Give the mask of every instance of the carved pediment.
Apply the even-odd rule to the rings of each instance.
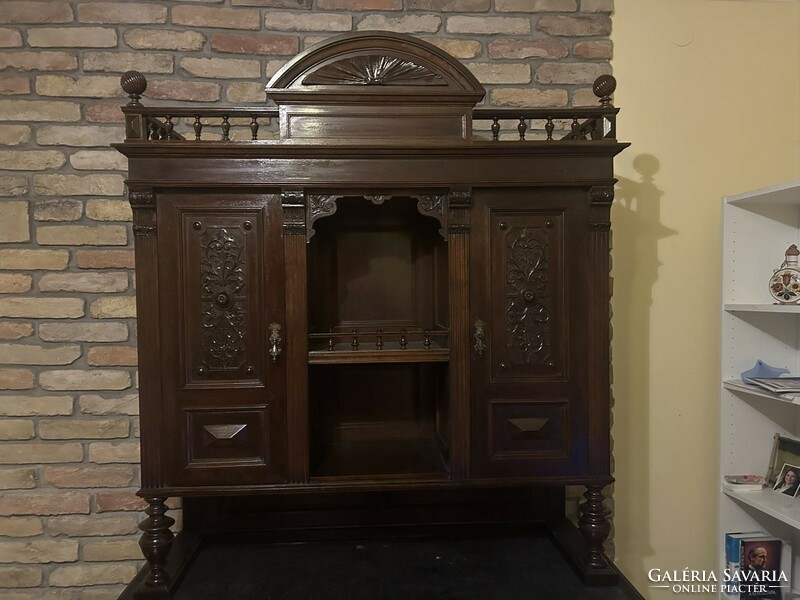
[[[369,88],[368,94],[393,95],[387,87],[421,88],[418,93],[425,94],[425,88],[437,87],[436,93],[429,89],[427,95],[437,97],[444,93],[443,102],[459,101],[476,103],[484,96],[485,90],[470,71],[456,59],[430,43],[404,34],[375,31],[365,31],[346,34],[328,39],[298,55],[279,70],[267,85],[267,94],[280,104],[280,99],[293,98],[292,91],[319,96],[336,92],[331,88],[340,87],[363,86]],[[401,93],[414,95],[413,89]]]
[[[457,60],[432,44],[405,34],[363,31],[331,38],[306,50],[283,66],[267,84],[267,97],[279,106],[281,140],[304,144],[317,143],[353,144],[367,140],[373,144],[394,146],[436,140],[446,143],[462,143],[471,139],[471,122],[469,116],[474,107],[485,95],[485,90],[470,71]]]
[[[376,85],[389,86],[400,85],[423,86],[446,86],[447,84],[443,77],[424,66],[406,59],[390,56],[373,54],[373,55],[350,56],[325,65],[307,76],[303,81],[303,85]]]

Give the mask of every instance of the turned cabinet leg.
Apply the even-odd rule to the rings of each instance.
[[[170,580],[165,568],[166,557],[169,553],[174,536],[169,528],[176,522],[172,518],[166,515],[167,507],[165,503],[167,497],[144,497],[149,506],[144,510],[148,516],[139,526],[143,533],[139,542],[142,552],[150,567],[150,573],[146,583],[151,586],[166,586]]]
[[[603,545],[611,530],[611,525],[608,519],[611,512],[604,504],[603,486],[597,485],[589,485],[584,495],[586,501],[579,506],[580,513],[579,526],[582,535],[588,547],[587,568],[592,569],[602,569],[607,567],[607,563],[603,553]]]

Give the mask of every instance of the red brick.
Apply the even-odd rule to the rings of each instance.
[[[148,87],[146,94],[149,98],[159,99],[189,101],[207,102],[219,100],[220,95],[220,85],[215,83],[208,82],[186,81],[176,81],[172,79],[154,80],[148,83]]]
[[[206,7],[183,5],[172,8],[172,22],[176,24],[200,27],[208,27],[256,30],[261,29],[261,16],[260,11],[251,9],[241,9]]]
[[[2,64],[7,68],[22,70],[57,71],[77,70],[77,59],[75,55],[66,52],[52,51],[23,51],[21,52],[4,52],[0,53],[0,64]]]
[[[0,14],[0,23],[68,23],[74,20],[73,12],[68,2],[52,1],[28,1],[4,0]]]
[[[128,491],[106,492],[97,493],[95,497],[96,509],[97,513],[117,511],[142,511],[148,504],[136,495],[134,490],[126,490]]]
[[[610,59],[612,56],[613,46],[611,40],[593,40],[591,41],[585,41],[577,42],[573,48],[573,55],[585,58],[601,58]]]
[[[403,7],[402,0],[317,0],[317,7],[321,9],[338,10],[364,11],[371,10],[402,10]]]
[[[211,40],[212,49],[222,52],[263,55],[283,55],[294,56],[299,50],[299,41],[297,37],[273,35],[222,33],[213,33]]]
[[[539,58],[561,58],[567,56],[568,52],[568,48],[561,40],[555,39],[525,40],[526,39],[500,39],[489,42],[489,56],[493,58],[507,58],[516,59]]]
[[[100,123],[119,123],[124,122],[124,115],[121,110],[121,105],[118,103],[99,103],[87,106],[85,110],[86,117],[86,121]]]
[[[135,476],[134,468],[130,466],[100,466],[89,465],[85,466],[61,466],[47,467],[43,469],[42,478],[43,482],[54,487],[63,488],[123,487],[131,485]]]
[[[32,491],[27,490],[23,492],[5,492],[0,498],[0,515],[46,515],[69,514],[89,514],[90,510],[89,505],[90,498],[88,493],[40,490]]]
[[[608,15],[574,16],[545,15],[540,18],[537,23],[536,28],[552,35],[565,36],[587,36],[606,35],[610,34],[611,28],[611,20]]]
[[[24,369],[0,369],[0,389],[5,390],[13,390],[30,389],[34,387],[34,376],[32,372]]]
[[[124,346],[96,346],[89,349],[87,357],[88,364],[92,366],[137,366],[137,351],[136,347]]]
[[[76,261],[79,268],[93,269],[114,268],[134,268],[134,252],[130,250],[78,250],[76,254]]]
[[[490,8],[490,0],[407,0],[406,5],[406,9],[411,10],[439,11],[446,12],[487,12]]]
[[[30,81],[27,76],[9,75],[2,75],[0,78],[0,95],[26,95],[30,93]]]
[[[98,2],[78,3],[78,18],[81,23],[165,23],[167,16],[167,8],[152,3]]]
[[[274,8],[311,9],[312,0],[232,0],[232,6],[254,6]]]

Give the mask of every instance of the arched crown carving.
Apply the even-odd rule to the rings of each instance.
[[[485,95],[484,88],[463,64],[432,44],[404,34],[370,31],[333,37],[301,53],[279,70],[266,86],[267,95],[280,108],[281,136],[283,141],[305,143],[362,143],[367,140],[379,144],[385,141],[394,145],[414,140],[468,141],[471,136],[471,111]]]
[[[346,86],[352,94],[351,85],[362,85],[371,87],[367,93],[373,94],[396,95],[396,86],[445,88],[427,91],[438,95],[445,91],[460,93],[474,98],[473,104],[481,100],[486,91],[463,64],[432,44],[405,34],[379,31],[366,31],[333,37],[299,54],[276,73],[267,85],[268,96],[275,99],[281,96],[281,91],[303,89],[307,91],[332,92],[331,87]],[[393,89],[379,89],[386,86]]]

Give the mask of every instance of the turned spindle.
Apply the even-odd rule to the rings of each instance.
[[[402,349],[406,349],[407,345],[407,331],[404,327],[402,330],[401,328],[400,347]]]
[[[257,116],[253,115],[251,118],[250,128],[251,132],[251,139],[256,142],[258,138],[257,133],[258,135],[259,125],[257,120]]]
[[[520,141],[525,141],[525,136],[527,129],[527,125],[525,121],[525,118],[521,116],[519,119],[519,123],[517,128],[519,133],[519,137]]]
[[[353,350],[357,350],[359,347],[359,343],[358,330],[354,327],[351,332],[352,337],[351,346]]]
[[[380,350],[383,349],[384,344],[383,341],[383,332],[381,328],[378,328],[376,332],[376,349]]]
[[[499,121],[499,117],[492,117],[493,122],[491,126],[492,137],[493,141],[498,141],[499,137],[500,127]]]

